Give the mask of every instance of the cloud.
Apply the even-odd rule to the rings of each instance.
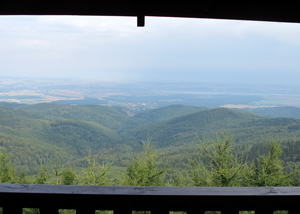
[[[110,80],[117,79],[131,80],[168,79],[178,80],[195,78],[208,73],[212,76],[222,73],[237,75],[264,72],[294,72],[300,70],[299,60],[300,56],[300,32],[299,25],[293,24],[262,22],[199,19],[146,17],[146,26],[142,28],[136,28],[136,17],[103,17],[69,16],[5,16],[0,18],[0,76],[9,71],[10,75],[21,76],[26,70],[26,75],[50,77],[106,78]]]

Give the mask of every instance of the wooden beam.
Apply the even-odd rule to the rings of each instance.
[[[136,2],[137,6],[137,26],[140,27],[144,27],[145,25],[145,0],[136,0],[137,4]]]

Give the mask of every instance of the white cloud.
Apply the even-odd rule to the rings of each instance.
[[[143,29],[136,26],[136,17],[97,17],[75,16],[25,16],[11,17],[0,17],[0,69],[9,69],[10,73],[17,75],[23,70],[33,75],[56,76],[91,76],[99,74],[110,79],[117,78],[141,78],[151,72],[152,76],[157,78],[162,72],[169,75],[176,72],[176,78],[187,72],[193,77],[192,73],[200,70],[204,72],[223,69],[227,72],[238,71],[246,73],[253,69],[258,70],[275,68],[274,61],[279,62],[278,69],[287,68],[291,70],[300,70],[299,60],[300,56],[300,29],[299,25],[294,24],[202,19],[146,17],[146,25]]]

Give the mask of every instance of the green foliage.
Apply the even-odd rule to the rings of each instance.
[[[147,143],[143,142],[144,146],[144,152],[136,156],[131,162],[127,168],[125,178],[121,181],[122,185],[133,186],[158,186],[163,185],[162,177],[165,172],[167,171],[168,167],[168,166],[164,165],[166,166],[159,167],[159,162],[156,161],[156,159],[157,153],[152,153],[150,150],[150,145],[151,141],[148,136],[147,141]]]
[[[62,184],[65,185],[74,185],[75,183],[76,174],[74,172],[69,166],[63,173],[62,176]]]
[[[57,147],[56,149],[56,161],[55,166],[56,167],[52,168],[51,172],[54,176],[55,174],[56,180],[56,185],[58,185],[59,181],[59,176],[60,176],[64,173],[65,169],[64,170],[63,165],[61,169],[59,169],[58,164],[58,160]]]
[[[86,162],[89,147],[96,154],[101,154],[95,159],[90,161],[92,165],[111,162],[113,164],[105,175],[114,185],[118,184],[118,178],[123,176],[131,162],[134,167],[133,154],[143,150],[142,140],[147,132],[152,136],[151,147],[155,147],[161,155],[153,157],[157,163],[167,163],[172,170],[166,171],[164,175],[165,183],[160,181],[161,185],[192,185],[212,185],[210,174],[211,170],[208,160],[198,154],[196,148],[197,139],[195,132],[199,133],[199,138],[204,141],[204,136],[212,142],[218,142],[215,132],[219,133],[230,122],[231,132],[235,137],[231,139],[230,148],[234,159],[235,155],[244,162],[253,161],[261,155],[267,155],[268,149],[263,146],[263,142],[267,142],[274,138],[278,139],[282,149],[281,163],[285,174],[296,170],[300,165],[300,120],[288,118],[268,118],[240,111],[222,108],[199,111],[197,107],[175,105],[142,113],[132,117],[113,108],[102,106],[73,106],[54,103],[45,103],[34,105],[30,105],[20,108],[0,107],[0,146],[6,149],[7,163],[3,162],[2,172],[7,170],[5,182],[30,182],[43,184],[48,183],[57,183],[54,178],[48,177],[51,168],[50,163],[70,163],[74,171],[78,174],[78,179],[87,175],[87,171],[91,172]],[[59,172],[63,164],[54,164],[52,170]],[[293,176],[291,184],[295,185],[300,183],[299,179]],[[152,124],[145,125],[146,121],[152,120]],[[208,150],[213,151],[212,147],[207,145]],[[136,158],[142,162],[142,155]],[[194,172],[190,179],[187,174]],[[140,168],[137,162],[134,168]],[[158,164],[157,169],[164,168]],[[41,161],[45,166],[40,167]],[[201,155],[205,155],[203,148]],[[190,113],[197,110],[198,112]],[[189,162],[189,158],[193,160]]]
[[[190,172],[191,179],[193,183],[193,186],[208,186],[210,185],[210,181],[209,178],[210,174],[209,172],[204,165],[202,161],[198,159],[193,159],[195,160],[190,160],[190,164],[191,174]]]
[[[41,162],[40,171],[38,173],[35,177],[35,179],[34,183],[37,184],[46,184],[47,178],[46,170],[44,166],[43,165],[42,160]]]
[[[89,151],[89,155],[86,158],[87,163],[88,161],[88,168],[86,169],[84,169],[84,175],[81,179],[84,185],[106,185],[110,182],[109,181],[107,177],[107,172],[109,171],[109,167],[103,164],[101,165],[97,165],[94,157],[93,161],[90,153]]]
[[[228,130],[226,134],[222,133],[222,138],[217,135],[216,142],[211,145],[211,147],[207,147],[204,142],[199,139],[202,152],[201,151],[199,155],[206,159],[208,166],[207,170],[202,162],[192,162],[192,179],[195,185],[200,186],[207,186],[205,185],[214,186],[222,186],[220,187],[229,186],[235,186],[239,184],[240,174],[243,169],[243,165],[238,161],[237,157],[232,154],[232,148],[231,141],[232,143],[232,138]]]
[[[167,181],[165,185],[168,186],[190,186],[190,181],[188,173],[186,170],[180,171],[176,170],[172,170],[172,172],[167,174],[166,177],[169,177],[168,182]]]
[[[133,119],[133,118],[123,114],[113,108],[108,107],[99,105],[80,105],[76,106],[72,105],[68,105],[57,103],[40,103],[42,104],[29,105],[22,108],[23,109],[29,110],[45,116],[50,119],[55,118],[63,118],[71,120],[80,121],[88,121],[97,123],[102,125],[110,129],[114,130],[118,130],[131,128],[139,125],[144,122],[139,119]]]
[[[285,186],[290,184],[290,178],[293,174],[292,173],[284,174],[282,165],[282,161],[279,159],[282,153],[279,143],[272,140],[269,146],[269,150],[268,155],[264,155],[260,156],[257,160],[257,164],[252,163],[245,172],[245,177],[248,182],[250,186]]]
[[[40,214],[40,212],[38,208],[23,208],[23,214]]]
[[[74,210],[70,209],[59,209],[59,214],[76,214],[76,210],[72,209]]]
[[[23,184],[31,184],[32,182],[30,178],[29,178],[27,173],[23,171],[21,172],[20,172],[17,178],[17,179],[16,183]]]
[[[241,135],[243,140],[248,138],[243,135],[250,133],[256,134],[257,130],[253,128],[251,123],[257,120],[267,119],[260,116],[252,114],[246,112],[242,112],[225,108],[213,109],[205,110],[171,119],[147,125],[137,127],[122,133],[122,135],[125,139],[136,140],[142,140],[147,132],[152,136],[152,144],[158,148],[171,147],[188,146],[192,143],[196,143],[198,140],[195,135],[196,131],[201,139],[204,136],[214,139],[216,132],[219,132],[230,123],[234,133],[239,132],[239,138]],[[250,126],[252,129],[245,132],[245,129],[249,129]],[[249,124],[245,123],[249,122]]]
[[[11,166],[9,162],[8,155],[6,152],[6,151],[3,147],[0,156],[0,183],[15,183],[16,180],[15,179],[16,174],[14,169]]]
[[[139,113],[134,116],[134,118],[138,118],[146,120],[149,123],[159,122],[162,121],[167,120],[186,115],[205,110],[208,108],[204,107],[187,106],[181,105],[170,105],[172,106],[168,106],[143,112]]]

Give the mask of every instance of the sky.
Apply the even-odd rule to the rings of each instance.
[[[146,17],[146,26],[141,28],[136,26],[136,17],[100,17],[78,16],[0,16],[0,78],[69,78],[106,81],[130,81],[187,82],[220,81],[248,83],[252,82],[276,84],[297,84],[300,77],[300,24],[286,23],[199,19]]]

